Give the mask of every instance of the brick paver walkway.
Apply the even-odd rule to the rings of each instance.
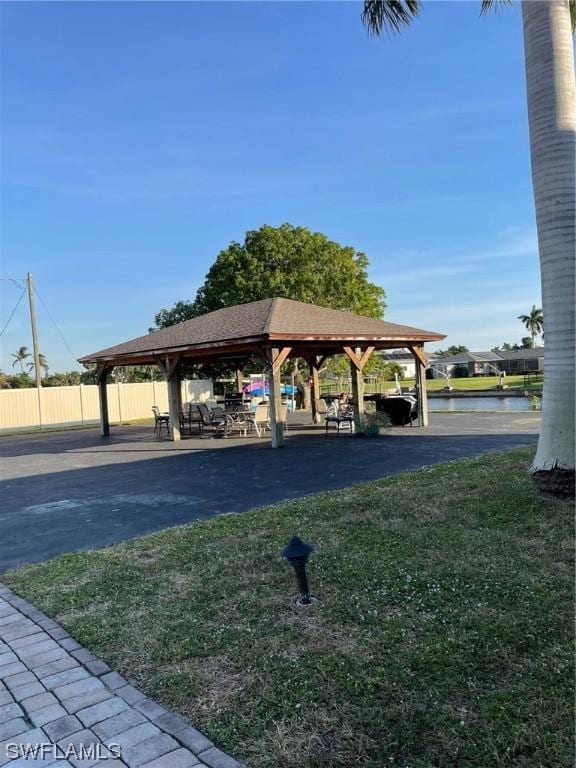
[[[0,583],[0,765],[15,768],[37,765],[59,768],[74,766],[108,768],[187,768],[206,766],[213,768],[242,768],[242,764],[224,753],[180,716],[172,714],[147,697],[87,650],[83,648],[60,626]],[[22,752],[29,745],[45,745],[35,758],[23,759]]]

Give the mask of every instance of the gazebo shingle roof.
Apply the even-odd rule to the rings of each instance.
[[[244,343],[268,342],[278,340],[301,342],[348,340],[376,342],[412,341],[416,343],[443,339],[444,335],[433,332],[352,314],[348,312],[330,309],[283,298],[271,298],[218,310],[79,358],[81,363],[93,363],[123,359],[152,357],[168,351],[174,352],[207,348],[213,345],[220,349]]]

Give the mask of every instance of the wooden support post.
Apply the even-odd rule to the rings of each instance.
[[[236,372],[236,392],[239,393],[243,392],[243,370],[241,369],[237,369]]]
[[[416,376],[416,380],[418,395],[418,418],[420,427],[427,427],[429,423],[429,416],[427,400],[426,377],[426,358],[423,345],[409,347],[415,358]]]
[[[321,415],[316,412],[316,400],[320,399],[321,395],[319,379],[319,373],[323,364],[330,355],[329,353],[317,356],[316,355],[307,360],[309,367],[312,380],[312,419],[314,424],[322,423]]]
[[[355,361],[350,360],[352,388],[352,396],[354,404],[354,424],[356,433],[360,433],[363,429],[364,409],[364,387],[363,370]],[[356,349],[356,357],[360,357],[360,349]]]
[[[108,367],[99,365],[97,369],[97,380],[99,395],[100,427],[100,432],[102,437],[109,437],[110,433],[109,414],[107,392],[107,377],[112,369]]]
[[[358,433],[363,429],[364,413],[364,384],[363,369],[374,351],[375,346],[370,346],[363,350],[358,347],[354,350],[346,346],[342,348],[350,360],[352,384],[352,396],[354,403],[354,421],[355,429]]]
[[[309,378],[311,386],[311,403],[312,423],[316,424],[321,422],[321,416],[317,413],[316,404],[317,399],[320,397],[319,384],[319,370],[318,357],[314,354],[313,356],[305,358],[309,371]]]
[[[271,443],[273,448],[277,448],[283,446],[284,436],[284,417],[281,400],[281,388],[280,373],[281,365],[288,356],[291,350],[288,346],[282,349],[274,348],[271,351],[269,371],[270,405],[270,409],[269,413],[272,438]]]
[[[319,382],[319,367],[317,358],[313,358],[309,363],[310,370],[310,374],[312,381],[312,417],[313,423],[317,424],[321,423],[321,415],[317,413],[316,402],[321,396]]]
[[[181,384],[181,372],[180,363],[181,355],[177,355],[173,357],[168,357],[164,360],[156,357],[156,362],[161,369],[168,386],[168,395],[171,435],[172,441],[180,441],[181,437],[180,428]]]
[[[180,430],[180,422],[179,418],[180,408],[180,396],[181,382],[179,370],[168,380],[168,394],[171,436],[172,441],[180,441],[181,437]]]

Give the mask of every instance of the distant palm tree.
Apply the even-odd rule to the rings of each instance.
[[[23,361],[30,357],[30,352],[26,346],[21,346],[16,353],[11,353],[11,357],[15,358],[12,364],[13,368],[18,362],[20,364],[21,370],[23,374],[25,373],[24,368]]]
[[[572,34],[576,26],[576,0],[521,0],[527,99],[533,185],[540,263],[543,308],[546,313],[546,346],[545,353],[546,385],[543,396],[542,417],[538,447],[531,471],[540,490],[556,496],[573,496],[575,479],[575,307],[575,278],[576,216],[575,211],[576,91]],[[398,32],[417,16],[423,4],[420,0],[364,0],[362,19],[371,34],[379,35],[385,30]],[[498,0],[482,0],[482,14],[497,4]]]
[[[41,368],[46,376],[48,374],[49,368],[46,357],[41,353],[39,355],[39,364]],[[35,365],[34,361],[27,364],[28,369],[31,373],[34,371]]]
[[[532,347],[535,347],[535,339],[536,335],[543,332],[544,325],[542,309],[533,305],[529,314],[524,314],[517,317],[524,325],[531,335],[532,341]]]

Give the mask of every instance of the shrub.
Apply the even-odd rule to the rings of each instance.
[[[362,417],[360,430],[359,428],[356,433],[357,434],[369,437],[374,437],[379,436],[382,430],[387,430],[391,425],[391,421],[387,414],[379,411],[365,412]]]

